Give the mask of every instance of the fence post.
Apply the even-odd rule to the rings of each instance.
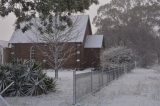
[[[116,77],[116,73],[114,67],[113,69],[113,79],[114,81]]]
[[[114,68],[115,74],[115,81],[118,77],[118,73],[116,69],[117,68]]]
[[[104,79],[103,72],[103,68],[101,71],[102,82],[102,86],[104,86],[104,82],[103,84]]]
[[[76,70],[74,70],[73,73],[73,105],[77,104],[76,103]]]
[[[123,71],[122,66],[120,67],[121,71],[121,75],[123,75]]]
[[[113,69],[112,70],[112,76],[113,76],[112,80],[116,79],[115,78],[115,73]]]
[[[114,70],[113,69],[109,69],[111,70],[111,81],[114,80]]]
[[[101,74],[102,73],[98,72],[99,80],[99,91],[101,87],[101,83],[100,85],[101,81],[100,80]]]
[[[118,76],[117,77],[118,74],[116,68],[114,68],[115,76],[115,80],[116,80]]]
[[[137,62],[135,60],[135,68],[137,68]]]
[[[119,66],[119,78],[122,74],[121,69],[121,66]]]
[[[92,72],[93,70],[91,68],[91,93],[93,93],[93,79]]]
[[[123,66],[124,74],[126,74],[126,66],[125,65]]]
[[[117,80],[119,77],[119,73],[120,69],[118,65],[118,70],[116,70],[117,72]]]
[[[108,83],[111,82],[111,73],[109,69],[108,72],[108,80],[109,78]]]
[[[127,63],[126,68],[126,72],[129,73],[129,65]]]
[[[117,75],[117,79],[118,79],[120,75],[119,76],[120,72],[120,69],[118,65]]]

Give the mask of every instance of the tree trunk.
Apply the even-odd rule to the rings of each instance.
[[[58,71],[59,70],[55,69],[55,79],[58,79]]]

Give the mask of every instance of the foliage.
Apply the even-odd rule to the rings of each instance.
[[[127,64],[132,63],[136,60],[135,59],[136,56],[132,50],[125,47],[120,46],[118,47],[113,47],[105,50],[102,54],[101,60],[101,64],[103,68],[119,66]]]
[[[4,17],[8,15],[10,13],[14,13],[17,18],[16,24],[16,28],[19,29],[20,29],[20,23],[22,22],[26,22],[30,21],[34,18],[37,17],[42,20],[48,19],[47,20],[48,22],[52,21],[50,19],[54,16],[60,16],[59,20],[64,21],[66,21],[69,25],[68,20],[65,20],[64,18],[72,13],[77,12],[82,12],[86,9],[89,9],[89,6],[93,4],[93,3],[97,4],[98,2],[98,0],[1,0],[0,3],[0,16]],[[23,32],[24,32],[29,29],[32,24],[28,24],[30,25],[26,25],[22,28],[21,28]],[[48,23],[47,27],[51,26]]]
[[[17,19],[15,25],[16,25],[15,30],[19,30],[20,29],[24,33],[29,30],[30,30],[38,37],[43,41],[49,44],[50,44],[49,50],[51,51],[51,54],[47,54],[49,58],[50,59],[46,59],[52,61],[48,64],[53,67],[54,65],[55,73],[55,77],[58,78],[58,73],[59,67],[62,67],[62,61],[59,65],[58,59],[59,61],[57,54],[59,55],[60,48],[63,48],[63,44],[62,46],[59,45],[59,41],[64,42],[68,42],[68,40],[71,40],[71,38],[67,36],[69,35],[76,25],[74,27],[74,23],[70,16],[72,14],[70,13],[82,12],[87,9],[89,9],[89,6],[93,4],[97,4],[99,0],[1,0],[0,3],[0,16],[4,17],[11,13],[14,13]],[[67,48],[69,49],[64,53],[66,58],[67,57],[71,57],[67,54],[69,54],[71,48]],[[68,31],[64,32],[65,29],[68,29]],[[64,60],[64,56],[62,56],[62,60]],[[45,51],[40,50],[43,52]],[[67,41],[66,40],[67,37]]]
[[[18,62],[14,62],[11,64],[0,66],[0,91],[4,90],[10,83],[14,82],[14,84],[8,89],[7,89],[3,95],[6,96],[35,96],[40,95],[45,93],[45,94],[51,91],[55,91],[56,84],[55,83],[54,79],[49,77],[44,73],[42,72],[41,67],[39,64],[33,63],[29,61],[28,62],[16,61]]]
[[[160,50],[158,45],[160,44],[159,35],[160,29],[160,18],[159,20],[160,12],[159,14],[160,6],[160,1],[156,0],[111,0],[111,2],[100,7],[98,11],[98,15],[95,17],[94,22],[98,28],[98,29],[97,33],[104,34],[105,36],[106,43],[106,47],[119,46],[126,46],[131,49],[135,51],[138,55],[140,59],[142,66],[146,66],[151,64],[152,62],[153,64],[160,53]]]
[[[10,76],[9,67],[5,66],[0,66],[0,91],[1,91],[6,88],[6,86],[10,84],[11,82],[11,78],[8,76]]]

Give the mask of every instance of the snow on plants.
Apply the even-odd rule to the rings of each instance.
[[[101,65],[104,69],[105,68],[111,67],[118,66],[126,64],[133,63],[135,58],[135,55],[132,50],[125,47],[117,46],[119,47],[113,47],[106,50],[102,53],[101,60]]]
[[[0,91],[3,91],[9,84],[13,82],[13,84],[1,95],[6,96],[35,96],[48,93],[49,92],[54,91],[56,85],[54,79],[49,77],[44,73],[43,72],[40,65],[33,62],[28,61],[28,62],[23,63],[22,61],[16,61],[10,64],[0,66]]]
[[[159,85],[160,79],[160,74],[157,70],[149,69],[135,69],[130,73],[125,75],[119,79],[111,82],[108,86],[104,87],[101,91],[96,93],[93,95],[89,95],[84,99],[75,105],[80,106],[160,106],[160,83]],[[73,75],[73,70],[68,71],[66,70],[63,70],[59,71],[59,78],[57,82],[57,88],[58,88],[56,92],[50,93],[46,95],[44,95],[33,97],[10,97],[4,98],[13,106],[72,106],[73,104]],[[54,72],[55,71],[51,70],[49,71],[45,71],[49,77],[54,77]]]

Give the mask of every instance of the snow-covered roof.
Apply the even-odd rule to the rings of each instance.
[[[87,15],[77,15],[75,16],[71,16],[71,18],[73,21],[73,28],[71,29],[69,29],[62,32],[61,30],[62,34],[64,34],[69,30],[70,30],[70,36],[69,36],[70,38],[68,39],[71,39],[66,42],[83,42],[84,40],[85,32],[89,18],[89,16]],[[35,28],[31,27],[33,28],[31,30],[27,30],[24,34],[21,29],[17,29],[13,34],[9,42],[10,43],[41,43],[45,41],[41,39],[39,35],[40,35],[39,31]],[[36,21],[35,24],[37,25]],[[38,24],[39,26],[39,23]]]
[[[84,48],[102,48],[103,44],[103,35],[88,35],[86,38],[86,39],[85,43]]]

